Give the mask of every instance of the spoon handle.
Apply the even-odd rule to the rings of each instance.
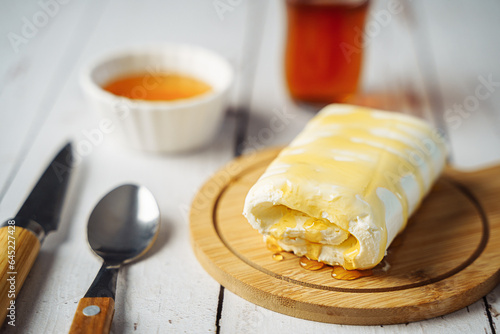
[[[109,333],[114,313],[114,302],[113,298],[107,297],[85,297],[80,299],[69,333],[72,334],[82,333],[95,334],[105,334]]]
[[[91,286],[84,297],[80,301],[74,316],[72,325],[69,334],[83,333],[94,334],[105,334],[109,333],[114,313],[114,300],[119,266],[112,266],[104,262],[99,271]]]

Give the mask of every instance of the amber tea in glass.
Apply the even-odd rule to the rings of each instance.
[[[360,79],[363,54],[363,33],[369,0],[286,0],[287,18],[287,34],[285,54],[285,66],[286,80],[291,97],[296,101],[317,104],[324,104],[336,102],[343,102],[356,93]]]

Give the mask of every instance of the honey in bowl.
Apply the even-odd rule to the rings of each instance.
[[[181,74],[162,73],[153,75],[149,73],[143,74],[135,74],[119,78],[109,82],[103,86],[103,89],[115,95],[133,99],[153,101],[172,101],[176,100],[187,99],[201,95],[211,91],[212,87],[206,83],[198,79]]]

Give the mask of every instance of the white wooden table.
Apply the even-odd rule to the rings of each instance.
[[[256,140],[245,140],[247,150],[288,143],[314,114],[290,103],[284,85],[282,63],[285,18],[282,1],[228,0],[141,1],[105,0],[47,0],[13,1],[1,0],[0,6],[0,219],[5,220],[16,212],[49,159],[66,140],[72,139],[77,148],[87,138],[85,133],[97,128],[99,119],[87,106],[78,83],[79,70],[86,61],[117,47],[148,42],[178,42],[196,44],[212,49],[226,57],[234,65],[237,75],[231,101],[231,109],[217,138],[209,148],[195,153],[174,156],[145,154],[114,147],[106,137],[85,152],[78,151],[83,158],[74,175],[59,230],[47,238],[17,301],[16,328],[3,324],[2,333],[64,333],[68,331],[79,298],[83,296],[100,267],[100,262],[91,252],[86,242],[87,217],[98,199],[110,189],[124,182],[139,182],[152,190],[160,204],[162,219],[160,236],[152,251],[144,260],[123,268],[119,276],[115,315],[112,328],[113,333],[203,333],[210,332],[233,333],[370,333],[387,332],[494,333],[499,322],[500,288],[467,308],[439,318],[404,325],[359,327],[318,323],[285,316],[254,305],[224,289],[202,269],[191,251],[187,215],[193,195],[210,174],[234,157],[237,134]],[[426,117],[447,128],[451,141],[452,163],[459,168],[479,168],[500,162],[500,41],[498,37],[500,2],[492,0],[474,1],[402,1],[403,12],[381,19],[389,1],[379,0],[372,7],[372,32],[367,46],[363,89],[402,111]],[[261,134],[276,110],[284,110],[293,117],[283,130],[266,137]],[[234,113],[242,107],[250,109],[248,126],[235,126],[241,118]],[[488,97],[476,99],[477,89],[486,79],[496,83],[479,89]],[[454,110],[465,105],[463,114]],[[225,11],[216,9],[226,3]]]

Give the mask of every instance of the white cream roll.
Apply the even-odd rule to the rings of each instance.
[[[334,104],[326,107],[314,117],[292,143],[281,152],[247,194],[243,213],[251,225],[269,241],[274,242],[287,251],[332,265],[340,265],[347,269],[371,269],[380,262],[393,239],[405,227],[409,216],[414,212],[441,172],[445,164],[446,150],[443,139],[433,128],[423,121],[414,117],[394,112],[381,111],[350,105]]]

